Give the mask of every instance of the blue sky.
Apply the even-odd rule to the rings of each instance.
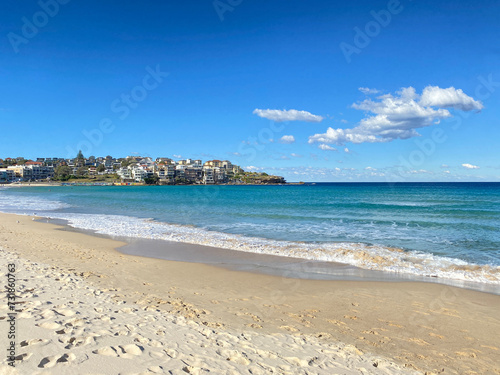
[[[137,2],[60,0],[25,1],[5,0],[0,15],[0,128],[1,132],[0,157],[69,157],[81,148],[85,155],[137,155],[228,159],[248,169],[284,175],[289,181],[500,181],[500,44],[500,7],[497,1],[477,1],[469,4],[422,1],[281,1],[215,0],[182,2],[150,1]]]

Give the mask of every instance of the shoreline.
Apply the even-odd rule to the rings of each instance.
[[[44,218],[49,223],[63,226],[60,230],[65,230],[109,239],[125,243],[115,249],[122,254],[157,259],[210,265],[235,271],[244,271],[260,275],[263,274],[273,276],[304,280],[386,282],[418,282],[439,284],[496,295],[500,295],[500,287],[479,282],[422,276],[418,275],[376,270],[365,269],[350,264],[331,261],[311,260],[300,258],[242,251],[183,242],[176,242],[159,239],[151,239],[110,235],[97,233],[93,231],[70,226],[67,220]]]
[[[409,369],[437,372],[444,368],[449,373],[500,373],[500,365],[497,359],[500,352],[500,339],[491,333],[500,330],[500,296],[431,283],[303,280],[226,269],[203,264],[161,260],[122,254],[115,249],[124,244],[109,239],[62,230],[56,225],[31,221],[31,217],[0,213],[0,245],[10,251],[15,251],[24,259],[52,265],[62,270],[84,275],[86,281],[98,287],[107,289],[118,288],[127,302],[154,307],[166,312],[183,316],[207,327],[239,331],[246,330],[268,335],[284,334],[296,337],[314,337],[325,343],[342,342],[355,347],[362,352],[384,356]],[[34,244],[33,235],[39,240]]]
[[[290,185],[297,186],[307,185],[309,183],[290,183],[286,182],[282,183],[263,183],[259,184],[255,183],[229,183],[207,184],[190,183],[166,184],[151,184],[149,185],[143,182],[118,182],[96,181],[95,182],[87,181],[79,182],[75,181],[71,182],[65,181],[59,182],[33,182],[11,183],[0,183],[0,187],[41,187],[64,186],[286,186]]]
[[[186,249],[199,248],[205,253],[227,252],[223,263],[230,265],[235,258],[244,258],[250,253],[257,258],[274,257],[278,259],[289,259],[282,262],[285,267],[283,270],[257,262],[258,268],[254,264],[238,265],[232,268],[280,276],[286,274],[296,278],[335,280],[397,281],[431,282],[500,295],[500,267],[487,264],[475,263],[471,260],[457,259],[449,255],[436,255],[435,253],[364,242],[325,242],[284,240],[207,230],[193,225],[172,223],[119,214],[99,220],[85,218],[88,214],[72,217],[69,212],[66,216],[64,212],[60,215],[50,218],[50,222],[61,222],[66,228],[94,235],[100,235],[129,243],[121,251],[127,254],[170,260],[193,261],[183,256],[178,250],[174,250],[174,258],[169,257],[169,252],[162,254],[160,247],[171,248],[187,245]],[[142,225],[148,226],[149,233],[134,232]],[[148,253],[142,251],[140,242],[148,242],[151,238],[151,242],[145,245]],[[201,263],[214,264],[208,255]],[[30,213],[10,210],[22,215]],[[115,221],[115,217],[123,216],[121,220]],[[310,268],[317,268],[315,272],[310,272]],[[135,249],[131,242],[138,243]],[[154,253],[148,250],[155,248]],[[134,219],[138,223],[130,223]]]
[[[186,216],[179,218],[160,212],[162,205],[151,204],[152,209],[150,219],[143,218],[149,210],[131,213],[118,209],[108,215],[100,210],[77,210],[76,214],[57,198],[57,194],[72,195],[70,191],[63,188],[37,187],[26,195],[46,197],[48,201],[42,199],[40,204],[29,198],[25,211],[18,211],[14,201],[9,202],[7,190],[3,198],[8,212],[29,214],[49,209],[45,215],[68,220],[72,226],[113,236],[125,236],[187,243],[226,249],[310,260],[320,262],[337,262],[365,270],[363,276],[372,273],[376,274],[372,279],[389,279],[434,282],[492,293],[500,294],[500,269],[497,258],[488,258],[488,251],[482,251],[487,242],[481,243],[481,237],[472,240],[478,242],[479,250],[467,249],[471,242],[457,243],[458,249],[453,244],[454,233],[444,231],[444,237],[431,238],[419,223],[405,224],[405,218],[398,224],[392,223],[392,230],[388,223],[382,224],[381,229],[367,221],[352,229],[340,219],[338,223],[328,222],[318,228],[321,237],[311,236],[305,227],[295,231],[291,220],[285,219],[285,229],[276,236],[263,230],[273,231],[272,226],[265,230],[258,218],[245,218],[242,224],[221,219],[222,227],[204,229],[205,220],[200,216],[192,221]],[[102,188],[96,198],[121,194],[118,190]],[[340,233],[339,241],[329,241],[329,225]],[[195,191],[196,198],[204,202],[206,189],[191,186]],[[182,188],[173,188],[173,196],[183,197],[188,192]],[[89,200],[93,201],[93,188],[81,187]],[[302,234],[288,239],[286,230]],[[252,188],[241,187],[246,195],[253,195]],[[170,189],[163,190],[159,188],[158,195],[170,195]],[[490,228],[485,226],[486,235],[497,237]],[[148,196],[156,195],[156,188],[143,193]],[[231,188],[229,196],[238,194],[239,188]],[[10,191],[14,195],[23,195],[22,189]],[[186,215],[196,207],[188,205]],[[364,230],[369,230],[367,238],[362,235]],[[56,208],[61,208],[61,212],[49,212]],[[277,188],[255,188],[273,190]],[[94,216],[92,211],[101,213]],[[444,246],[438,243],[443,239]],[[231,214],[240,215],[233,210]],[[37,193],[37,189],[46,189]],[[301,194],[296,191],[291,194]],[[457,241],[462,241],[458,235]]]

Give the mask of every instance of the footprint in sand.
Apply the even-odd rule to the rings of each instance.
[[[36,324],[41,328],[53,330],[60,328],[61,326],[60,324],[53,322],[44,322],[44,323]]]
[[[345,315],[344,318],[353,320],[357,320],[358,318],[357,316],[353,316]]]
[[[32,317],[33,316],[30,312],[26,311],[21,312],[18,316],[18,319],[28,319]]]
[[[22,354],[21,354],[15,357],[15,360],[18,361],[24,361],[29,359],[33,354],[31,353],[24,353]]]
[[[61,356],[51,356],[43,358],[38,366],[40,368],[50,368],[55,366],[56,364],[61,363],[67,363],[72,361],[77,357],[72,353],[67,353]]]
[[[92,352],[95,354],[97,354],[107,356],[113,356],[117,357],[118,355],[118,354],[115,348],[111,347],[103,347]]]
[[[481,347],[486,348],[497,351],[500,350],[499,348],[492,346],[484,345],[480,345]]]
[[[75,315],[75,312],[71,310],[67,309],[58,309],[53,311],[57,313],[57,314],[68,317],[71,316]]]
[[[88,336],[86,337],[71,337],[68,341],[68,345],[64,347],[66,348],[64,349],[70,349],[76,347],[85,346],[91,344],[95,341],[94,337]]]
[[[412,338],[408,340],[408,341],[416,343],[418,345],[424,346],[426,345],[430,345],[429,343],[421,339],[417,338]]]
[[[435,337],[440,339],[444,339],[445,337],[441,335],[433,333],[434,332],[430,332],[429,335],[430,336]]]
[[[164,357],[166,355],[160,352],[153,351],[149,353],[149,356],[152,358],[156,359],[160,359]]]
[[[36,339],[25,340],[20,343],[20,346],[23,347],[33,345],[40,345],[48,343],[49,340],[36,338]]]
[[[296,332],[299,330],[295,328],[290,326],[281,326],[278,328],[283,329],[290,332]]]
[[[137,356],[141,355],[144,350],[144,348],[135,344],[126,345],[115,347],[110,346],[101,348],[92,352],[95,354],[98,354],[106,356],[110,356],[128,358],[132,358],[133,356]]]
[[[477,354],[473,352],[455,352],[455,353],[458,357],[475,358],[477,357]]]
[[[55,314],[53,310],[48,309],[41,311],[40,316],[44,319],[49,319],[55,316]]]
[[[163,368],[160,366],[151,366],[153,367],[149,367],[148,370],[149,371],[153,373],[157,373],[160,374],[164,373]]]
[[[301,359],[297,357],[284,357],[285,360],[289,363],[300,368],[303,368],[309,365],[309,360]]]
[[[344,322],[333,319],[328,319],[327,321],[332,324],[339,326],[346,326],[346,323]]]
[[[247,365],[251,362],[238,351],[237,350],[233,350],[217,349],[217,354],[224,358],[228,361],[243,365]]]
[[[381,322],[385,323],[390,326],[399,328],[403,328],[403,326],[391,321],[387,321],[382,319],[377,319]]]
[[[73,318],[64,322],[65,327],[66,326],[75,327],[79,327],[84,325],[85,323],[83,319],[77,318]]]
[[[173,359],[177,358],[178,354],[178,352],[176,350],[172,349],[164,349],[164,350],[168,356],[172,358]]]

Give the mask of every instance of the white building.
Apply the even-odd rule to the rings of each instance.
[[[206,184],[213,184],[215,183],[214,176],[214,169],[205,167],[203,169],[203,183]]]
[[[127,168],[120,168],[117,172],[118,176],[123,180],[129,180],[133,178],[131,169]]]

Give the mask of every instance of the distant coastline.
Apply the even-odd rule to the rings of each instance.
[[[58,182],[18,182],[10,183],[0,182],[0,187],[45,187],[68,186],[139,186],[204,186],[204,184],[190,183],[172,184],[158,185],[160,184],[149,185],[145,183],[129,182]],[[291,182],[293,183],[284,182],[282,183],[225,183],[217,184],[217,186],[272,186],[295,185],[304,185],[304,182]]]
[[[281,184],[287,183],[282,176],[270,175],[262,171],[257,172],[255,167],[246,167],[252,171],[247,171],[228,160],[211,160],[204,162],[200,159],[189,159],[175,160],[164,157],[159,157],[154,160],[150,157],[129,156],[125,158],[101,157],[90,156],[85,158],[80,150],[75,158],[66,159],[62,158],[38,158],[34,160],[27,160],[22,157],[0,159],[0,183],[39,183],[101,186],[116,185],[122,186],[137,185],[218,185],[226,184],[243,185],[258,185]]]

